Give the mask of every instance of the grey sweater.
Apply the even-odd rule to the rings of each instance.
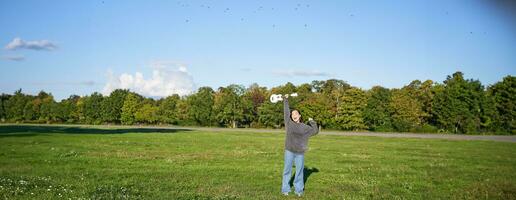
[[[318,134],[319,130],[315,121],[312,120],[308,122],[309,126],[303,123],[297,123],[292,120],[290,116],[291,114],[289,106],[288,99],[284,97],[284,120],[286,132],[285,149],[295,153],[304,153],[308,148],[308,138],[317,134]]]

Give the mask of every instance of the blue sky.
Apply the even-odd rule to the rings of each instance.
[[[31,1],[0,1],[0,88],[0,93],[12,93],[20,87],[27,93],[35,94],[41,90],[49,91],[59,100],[72,94],[87,95],[95,91],[104,92],[121,87],[127,87],[149,96],[160,96],[194,90],[201,86],[219,87],[235,83],[247,86],[254,82],[269,87],[291,82],[297,84],[333,78],[342,79],[355,86],[368,89],[372,86],[401,87],[416,79],[442,82],[449,75],[456,71],[463,71],[467,78],[478,79],[487,85],[501,80],[504,76],[516,74],[516,17],[492,1],[457,0],[451,1],[217,1]]]

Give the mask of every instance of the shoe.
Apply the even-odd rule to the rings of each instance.
[[[284,192],[282,193],[284,196],[288,196],[288,192]]]
[[[296,193],[295,192],[296,196],[300,197],[304,194],[302,193]]]

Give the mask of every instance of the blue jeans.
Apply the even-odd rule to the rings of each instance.
[[[290,192],[291,189],[289,183],[291,177],[292,167],[293,161],[295,161],[295,165],[296,169],[294,181],[295,192],[298,193],[303,193],[304,187],[303,173],[304,165],[304,154],[294,153],[290,151],[286,150],[285,149],[284,164],[283,176],[282,183],[282,193],[289,192]]]

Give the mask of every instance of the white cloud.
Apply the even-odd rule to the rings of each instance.
[[[35,50],[45,50],[50,51],[55,50],[57,49],[57,45],[56,45],[51,42],[47,40],[43,40],[25,41],[18,37],[16,38],[15,38],[8,44],[5,47],[6,50],[28,49]]]
[[[109,95],[114,89],[128,89],[142,95],[154,97],[164,97],[176,94],[181,96],[191,94],[194,90],[195,86],[193,81],[193,77],[189,74],[186,67],[182,65],[173,64],[173,66],[169,63],[154,63],[151,65],[153,69],[151,78],[145,79],[142,73],[136,72],[133,76],[132,74],[124,73],[119,76],[115,76],[111,70],[108,70],[108,80],[102,92],[105,95]]]
[[[275,71],[272,73],[281,76],[286,76],[290,77],[295,76],[300,76],[304,77],[313,76],[329,76],[329,74],[324,72],[322,72],[315,70],[310,71],[294,70],[285,70],[281,71]]]
[[[25,59],[25,57],[21,55],[7,55],[2,57],[6,60],[17,61],[24,61]]]

